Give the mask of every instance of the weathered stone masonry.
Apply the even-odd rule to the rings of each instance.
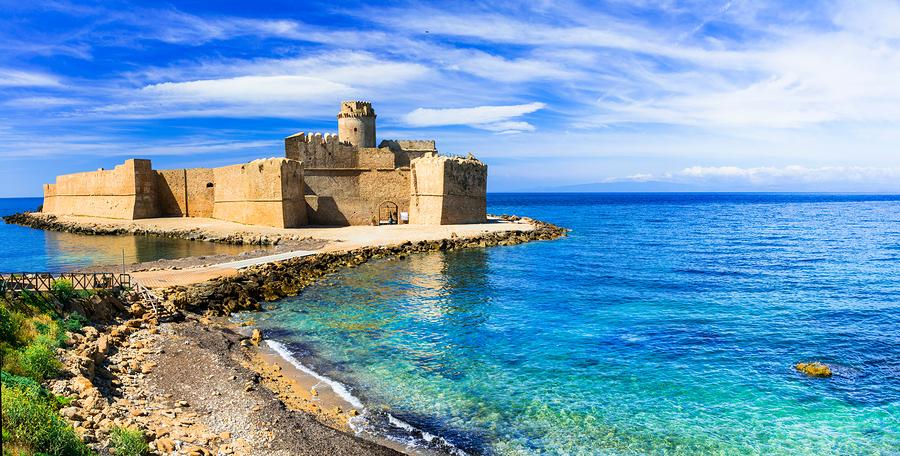
[[[125,219],[164,217],[208,217],[242,223],[288,228],[309,225],[363,225],[385,223],[440,224],[481,223],[486,220],[485,204],[487,167],[477,159],[439,156],[433,140],[384,140],[376,147],[375,112],[369,102],[351,101],[342,103],[338,116],[338,134],[298,133],[285,138],[285,158],[274,158],[220,168],[153,170],[149,160],[131,159],[113,169],[58,176],[55,184],[44,185],[44,213],[59,215],[75,215]]]

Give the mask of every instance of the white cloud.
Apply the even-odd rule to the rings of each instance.
[[[60,156],[117,157],[133,157],[190,156],[248,152],[253,152],[267,156],[277,154],[283,147],[281,140],[246,140],[196,137],[166,138],[141,141],[139,146],[116,135],[96,134],[69,134],[51,138],[27,132],[4,133],[0,130],[0,159],[13,161],[31,158],[50,158]]]
[[[62,85],[56,77],[45,73],[25,71],[7,68],[0,68],[0,87],[61,87]]]
[[[363,98],[379,99],[384,92],[401,90],[406,86],[427,76],[430,70],[423,65],[377,58],[367,53],[341,52],[299,58],[248,60],[236,60],[148,70],[139,76],[170,81],[149,84],[138,90],[121,90],[116,98],[125,101],[98,107],[90,112],[96,115],[136,118],[231,117],[269,117],[292,118],[321,114],[325,109],[334,110],[338,99]],[[190,74],[206,74],[224,76],[217,78],[174,81]]]
[[[7,106],[13,109],[49,109],[84,104],[83,100],[72,98],[45,96],[36,96],[32,97],[27,97],[11,98],[2,103],[3,106]]]
[[[789,180],[808,183],[813,182],[847,181],[854,182],[882,182],[900,179],[900,167],[875,167],[841,166],[811,167],[795,165],[783,167],[748,167],[724,166],[712,167],[696,166],[685,168],[674,176],[692,179],[709,180],[721,179],[732,180],[742,180],[756,184],[773,183],[784,180]]]
[[[744,189],[748,188],[765,189],[795,189],[851,188],[864,189],[874,188],[900,190],[900,167],[850,166],[828,166],[814,167],[798,165],[790,165],[781,167],[768,166],[752,167],[726,166],[690,166],[679,171],[655,174],[643,173],[620,178],[607,178],[603,182],[643,182],[652,181],[694,185],[704,189],[710,186],[722,189]]]
[[[527,104],[500,106],[482,106],[467,108],[449,108],[443,109],[419,108],[405,115],[403,119],[409,126],[422,127],[456,125],[465,125],[497,132],[530,131],[534,129],[533,125],[522,121],[510,121],[510,119],[522,116],[544,108],[546,104],[539,102],[533,102]]]
[[[232,78],[181,82],[170,82],[150,85],[142,89],[143,94],[170,102],[202,103],[207,102],[240,103],[247,104],[281,102],[287,99],[297,102],[301,102],[346,96],[352,91],[351,86],[319,78],[304,76],[286,76],[245,76]]]
[[[867,0],[863,2],[854,1],[841,3],[835,16],[835,23],[848,29],[855,33],[886,38],[896,39],[900,38],[900,2],[893,0]]]
[[[521,82],[543,80],[569,80],[578,78],[582,76],[580,71],[565,68],[558,64],[548,64],[548,60],[528,58],[510,59],[480,51],[445,53],[444,59],[450,59],[450,63],[445,67],[450,70],[465,72],[486,79],[504,82]]]
[[[560,16],[533,15],[526,20],[510,14],[493,13],[460,15],[438,11],[413,11],[381,16],[378,20],[413,33],[422,29],[434,34],[521,47],[561,55],[575,51],[595,56],[585,62],[487,57],[462,61],[450,67],[464,69],[469,62],[475,75],[495,73],[494,79],[514,81],[517,73],[523,74],[522,81],[546,78],[578,82],[568,97],[594,94],[593,112],[573,113],[579,125],[590,128],[621,123],[653,123],[701,127],[758,128],[793,128],[839,122],[879,122],[900,123],[900,85],[895,81],[900,71],[900,1],[876,0],[869,2],[839,2],[833,10],[827,5],[806,14],[820,20],[834,20],[833,27],[803,22],[782,11],[786,19],[779,29],[756,18],[765,5],[748,9],[742,1],[690,6],[700,11],[697,25],[684,32],[681,27],[649,27],[641,23],[578,9]],[[694,36],[712,19],[727,23],[736,31],[744,27],[751,39]],[[544,69],[566,68],[555,74],[529,73],[533,62],[541,62]],[[685,7],[671,14],[685,15]],[[593,75],[593,81],[583,79],[584,74]],[[419,19],[408,21],[413,13]]]

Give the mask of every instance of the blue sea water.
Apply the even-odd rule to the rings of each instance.
[[[531,216],[573,229],[567,238],[521,245],[378,260],[328,276],[296,297],[283,300],[253,316],[269,338],[282,342],[299,361],[348,386],[366,405],[369,425],[400,433],[384,419],[389,414],[448,440],[467,452],[498,454],[900,454],[900,196],[778,194],[490,194],[489,212]],[[833,368],[834,377],[816,380],[795,372],[794,363],[821,360]]]
[[[0,222],[0,272],[64,272],[92,266],[121,264],[123,259],[127,264],[164,259],[221,254],[236,254],[249,249],[245,247],[185,240],[145,236],[97,236],[45,231]],[[34,210],[42,204],[42,198],[0,198],[0,216]]]

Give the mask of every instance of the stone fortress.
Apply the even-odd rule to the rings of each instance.
[[[431,225],[481,223],[486,222],[486,165],[470,156],[466,158],[438,155],[434,140],[384,140],[376,147],[376,115],[370,102],[349,101],[342,103],[338,119],[338,134],[298,133],[285,138],[285,157],[264,159],[225,167],[155,170],[148,159],[130,159],[112,169],[57,176],[55,184],[44,184],[43,213],[123,219],[167,217],[205,217],[246,224],[293,228],[310,225],[323,226],[367,225],[403,223]]]

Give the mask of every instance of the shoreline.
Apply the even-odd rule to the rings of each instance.
[[[353,394],[353,388],[316,371],[299,360],[280,342],[266,339],[256,348],[250,368],[261,375],[263,384],[277,395],[289,408],[310,413],[324,424],[408,455],[425,456],[441,456],[445,455],[462,456],[470,454],[439,435],[432,434],[393,416],[389,411],[371,412],[361,400]],[[400,431],[391,432],[387,426]]]
[[[357,439],[381,450],[365,449],[365,454],[466,454],[448,443],[436,449],[412,447],[408,444],[357,426],[365,419],[365,405],[341,389],[346,387],[302,365],[287,350],[280,353],[267,341],[257,348],[235,323],[220,323],[235,312],[262,310],[261,304],[295,295],[327,274],[377,258],[396,257],[401,259],[416,253],[511,245],[566,236],[567,230],[548,223],[514,216],[499,216],[488,225],[423,228],[416,241],[384,242],[414,232],[416,226],[389,227],[381,238],[356,234],[384,227],[359,227],[339,233],[356,236],[348,240],[325,229],[332,239],[311,255],[254,265],[238,270],[215,270],[215,264],[157,271],[185,276],[190,270],[215,273],[192,275],[193,282],[154,289],[167,313],[201,316],[184,321],[140,326],[140,334],[163,334],[167,337],[141,336],[157,341],[157,347],[148,351],[142,343],[137,346],[140,359],[151,353],[149,364],[135,366],[132,360],[118,370],[129,373],[136,403],[126,400],[119,409],[134,424],[176,415],[179,403],[189,401],[190,392],[214,389],[217,396],[231,395],[231,404],[212,397],[200,397],[201,402],[187,414],[187,422],[169,423],[176,429],[197,427],[200,438],[174,439],[183,434],[143,425],[155,450],[165,455],[176,449],[192,456],[218,454],[320,454],[320,446],[275,435],[289,431],[276,421],[271,424],[257,416],[261,408],[278,409],[287,422],[305,419],[355,440],[328,437],[333,454],[360,454]],[[271,242],[272,246],[284,241],[321,241],[316,235],[257,233],[221,237],[214,231],[202,236],[194,229],[167,233],[193,240]],[[56,217],[37,214],[18,214],[3,219],[10,223],[24,224],[49,219],[55,229],[86,234],[145,234],[144,229],[123,231],[124,227],[96,230],[91,225],[56,222]],[[187,377],[171,363],[192,371],[199,366],[194,361],[212,356],[219,360],[215,365],[208,365],[209,370],[222,369],[253,374],[232,374],[231,379],[248,378],[243,388],[208,378]],[[265,435],[256,441],[231,438],[235,430],[221,431],[218,437],[199,426],[211,424],[219,429],[240,429],[220,425],[235,418]],[[420,434],[427,441],[444,439],[418,430],[386,413],[384,420],[412,435]],[[74,385],[67,381],[57,389],[78,393],[78,376]],[[162,415],[134,410],[134,404],[153,410],[170,410]],[[322,433],[322,429],[305,422],[309,432]],[[233,403],[255,403],[244,411]],[[124,354],[131,348],[129,339],[122,346]],[[270,451],[281,447],[292,447],[286,452]],[[179,393],[186,397],[172,404]],[[171,345],[184,338],[182,346]],[[96,440],[101,434],[88,432]],[[268,451],[254,453],[257,447]],[[178,389],[193,385],[193,390]]]
[[[227,317],[237,312],[262,310],[260,304],[299,294],[306,287],[326,275],[348,267],[355,267],[372,259],[392,257],[403,258],[411,254],[513,245],[539,240],[550,240],[567,235],[567,230],[551,224],[526,219],[534,228],[530,230],[489,233],[464,238],[458,237],[433,241],[405,242],[397,245],[368,247],[339,252],[330,252],[251,267],[236,274],[217,278],[187,287],[173,287],[160,290],[165,302],[177,308],[205,314],[207,318]],[[410,437],[405,441],[396,440],[376,429],[369,432],[351,427],[349,421],[357,415],[345,416],[349,409],[361,414],[366,414],[365,406],[347,392],[333,392],[335,383],[342,389],[347,387],[332,379],[327,379],[333,395],[324,399],[328,404],[344,403],[336,413],[328,413],[318,406],[310,393],[312,382],[320,383],[325,376],[305,366],[290,353],[266,353],[264,347],[258,347],[256,353],[263,361],[251,366],[289,408],[313,414],[320,422],[346,432],[350,431],[380,445],[409,454],[430,456],[451,454],[458,455],[468,454],[439,435],[432,435],[386,413],[386,419],[393,427],[404,430]],[[346,418],[347,423],[339,424],[340,417]],[[523,220],[517,217],[508,217],[514,221]],[[436,446],[427,444],[436,441]],[[213,302],[222,303],[218,307]]]

